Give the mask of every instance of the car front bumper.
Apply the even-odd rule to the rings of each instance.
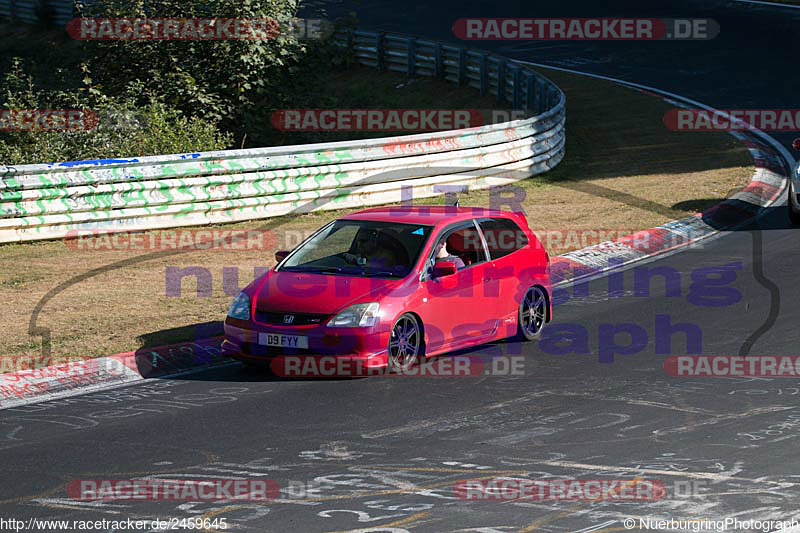
[[[388,329],[379,326],[368,328],[333,328],[322,325],[290,327],[285,327],[274,325],[267,326],[247,321],[238,320],[227,317],[224,324],[224,340],[221,347],[223,356],[246,361],[267,363],[279,356],[333,356],[339,359],[347,359],[357,363],[365,368],[385,368],[388,362],[387,349],[390,333]],[[303,336],[308,338],[308,349],[301,349],[267,346],[259,344],[258,333],[264,333]]]

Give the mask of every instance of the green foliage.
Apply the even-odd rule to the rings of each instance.
[[[319,135],[309,134],[308,139],[277,132],[270,124],[271,113],[277,109],[331,107],[341,104],[329,94],[329,77],[351,66],[352,56],[319,40],[300,40],[287,30],[290,20],[295,17],[301,0],[107,0],[76,2],[81,17],[140,19],[174,18],[275,19],[283,31],[274,39],[200,40],[116,40],[78,41],[51,35],[25,39],[0,40],[0,49],[8,59],[1,60],[0,105],[13,109],[93,109],[101,119],[98,127],[90,132],[64,132],[0,131],[0,164],[14,164],[145,155],[326,140]],[[350,27],[356,23],[353,14],[339,24]]]
[[[210,40],[116,40],[98,41],[91,64],[101,86],[111,94],[120,92],[135,80],[142,81],[144,89],[160,94],[164,102],[181,110],[214,121],[221,121],[225,128],[235,130],[243,118],[252,113],[255,106],[271,102],[277,105],[284,88],[289,84],[306,51],[307,46],[286,31],[278,38],[266,39]],[[115,18],[208,18],[275,19],[284,29],[288,20],[296,15],[298,0],[146,0],[106,0],[79,6],[83,16]]]
[[[229,147],[233,139],[230,134],[220,132],[215,123],[196,117],[187,117],[179,110],[168,106],[155,95],[145,93],[141,85],[133,82],[122,95],[110,97],[93,85],[88,69],[84,66],[84,87],[76,91],[38,90],[34,78],[26,73],[20,60],[14,60],[11,68],[0,82],[0,105],[6,109],[91,109],[99,118],[97,126],[89,131],[0,131],[0,163],[7,165],[150,155],[221,149]]]

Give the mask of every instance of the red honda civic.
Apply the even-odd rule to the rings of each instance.
[[[251,283],[233,301],[224,324],[223,353],[246,363],[260,364],[278,355],[323,355],[349,359],[366,368],[410,368],[422,358],[509,337],[531,340],[538,338],[545,324],[552,319],[551,288],[548,271],[549,257],[522,214],[479,208],[444,206],[391,206],[364,210],[344,216],[322,227],[292,251],[276,252],[277,266]]]

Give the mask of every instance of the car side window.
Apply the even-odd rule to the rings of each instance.
[[[504,218],[480,219],[479,224],[483,233],[491,259],[494,260],[505,256],[527,245],[528,239],[524,232],[513,220]]]
[[[432,255],[429,260],[429,268],[432,268],[437,258],[440,248],[444,243],[447,256],[459,259],[457,261],[459,269],[468,268],[473,265],[481,263],[486,261],[486,256],[479,233],[473,224],[471,224],[445,230],[438,238],[433,248]]]
[[[473,224],[471,226],[455,230],[448,235],[447,240],[447,248],[450,253],[462,259],[466,267],[484,262],[486,258],[481,239],[480,234]]]

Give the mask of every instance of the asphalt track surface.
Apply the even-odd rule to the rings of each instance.
[[[796,452],[800,426],[800,379],[675,378],[665,374],[663,349],[658,350],[657,315],[701,329],[703,354],[797,355],[800,288],[794,279],[800,243],[783,207],[775,207],[752,227],[730,232],[692,249],[592,281],[556,307],[555,328],[569,328],[588,339],[590,354],[555,354],[552,345],[500,343],[471,351],[489,364],[497,353],[524,358],[523,374],[475,377],[379,378],[348,380],[281,380],[234,365],[178,378],[151,379],[125,388],[0,411],[0,517],[79,519],[223,517],[239,531],[458,531],[620,531],[625,518],[800,520],[800,462]],[[516,58],[576,68],[658,87],[719,107],[793,108],[795,32],[773,28],[800,28],[800,11],[772,12],[732,3],[618,4],[601,7],[568,2],[528,9],[508,3],[489,12],[475,1],[396,9],[394,3],[373,2],[358,9],[363,25],[447,39],[453,19],[463,16],[709,16],[720,22],[722,33],[715,41],[700,43],[526,43],[523,49],[504,43],[486,46]],[[286,489],[274,502],[77,502],[67,497],[66,484],[80,478],[130,478],[145,476],[165,478],[271,478]],[[639,476],[664,482],[668,493],[654,502],[461,501],[453,495],[456,480],[503,476],[536,478],[627,479]],[[635,324],[645,329],[647,345],[636,354],[616,355],[612,363],[599,363],[598,343],[605,324]],[[716,298],[732,297],[728,305],[710,306],[714,294],[690,287],[703,268],[742,263],[735,277]],[[660,278],[654,279],[649,296],[637,294],[633,278],[644,268],[665,267],[680,280],[669,297]],[[685,336],[672,335],[671,354],[687,353]],[[330,4],[329,14],[349,7]]]

